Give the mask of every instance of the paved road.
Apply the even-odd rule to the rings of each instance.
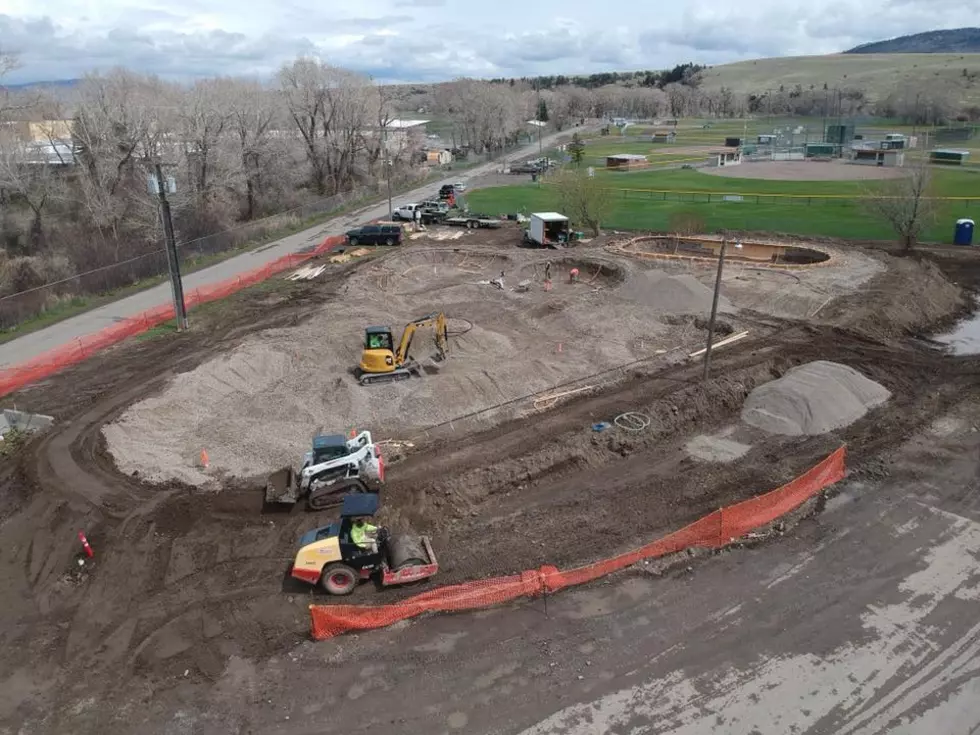
[[[29,359],[78,337],[93,333],[120,320],[140,313],[145,310],[170,301],[171,296],[169,283],[165,283],[57,323],[4,344],[0,348],[0,368]],[[312,247],[329,235],[339,234],[367,220],[388,215],[387,200],[384,202],[335,219],[188,275],[184,279],[185,291],[222,280],[251,270],[284,255]],[[535,143],[494,161],[398,196],[394,200],[394,206],[433,196],[441,185],[458,181],[469,181],[493,171],[503,163],[537,152],[539,145]],[[569,131],[545,136],[541,144],[547,146],[560,136],[567,136]]]
[[[848,479],[823,513],[777,541],[704,559],[662,578],[642,569],[614,577],[610,582],[552,596],[546,610],[541,601],[475,614],[433,617],[378,631],[300,645],[287,655],[262,664],[235,659],[211,688],[193,694],[199,701],[157,722],[199,733],[227,732],[232,722],[243,731],[296,735],[330,733],[500,733],[528,735],[588,735],[658,733],[681,735],[892,735],[966,735],[980,731],[980,511],[977,479],[980,468],[980,407],[974,406],[939,421],[871,472]]]

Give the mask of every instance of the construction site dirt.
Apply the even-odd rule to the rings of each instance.
[[[724,281],[731,308],[722,321],[749,336],[713,352],[711,379],[702,383],[700,362],[690,357],[705,341],[701,306],[680,315],[655,307],[639,289],[651,269],[711,284],[713,266],[648,264],[611,256],[594,242],[560,253],[519,250],[512,227],[441,243],[423,237],[397,252],[330,267],[318,280],[258,287],[196,313],[192,332],[132,341],[6,399],[17,408],[55,416],[55,426],[0,463],[0,642],[0,720],[17,732],[160,732],[186,708],[221,702],[237,660],[275,660],[309,638],[308,603],[333,600],[287,577],[299,535],[332,519],[332,513],[264,508],[258,475],[264,464],[298,460],[315,428],[370,428],[378,438],[412,441],[390,447],[382,520],[389,526],[430,534],[442,568],[429,587],[549,565],[570,567],[635,547],[719,507],[779,486],[846,442],[852,467],[874,467],[878,454],[903,442],[951,406],[979,394],[980,358],[948,356],[917,338],[966,309],[967,300],[929,259],[898,258],[869,248],[840,251],[840,273],[821,267],[794,278],[734,267]],[[219,463],[198,482],[188,444],[171,477],[138,470],[104,430],[118,423],[147,400],[165,401],[169,391],[271,335],[276,344],[317,331],[321,350],[340,356],[322,367],[321,384],[308,384],[311,396],[339,383],[364,399],[333,415],[301,416],[284,438],[279,424],[264,429],[275,448],[243,474]],[[367,288],[385,268],[404,286],[412,266],[421,264],[451,295],[431,301],[461,323],[515,340],[528,313],[530,335],[503,348],[487,336],[461,343],[438,373],[398,384],[398,391],[416,388],[441,408],[413,421],[408,397],[357,385],[342,365],[359,350],[362,328],[375,319],[395,325],[428,309],[419,293],[435,294],[433,280],[390,289],[371,307]],[[775,437],[739,424],[739,410],[751,389],[815,359],[852,366],[890,391],[892,399],[849,427],[815,437]],[[710,463],[685,449],[693,437],[735,437],[750,448],[741,456]],[[361,586],[348,601],[380,605],[426,589]],[[496,395],[467,395],[465,382],[491,366],[508,372]],[[977,255],[967,249],[938,260],[962,282],[980,271]],[[642,433],[592,427],[633,410],[652,419]],[[573,332],[584,325],[596,341],[607,335],[616,348],[576,354]],[[266,417],[259,412],[235,428],[261,434]],[[588,307],[579,310],[563,288],[589,290]],[[357,408],[382,399],[391,409],[359,418]],[[258,410],[246,390],[232,396],[246,415]],[[542,289],[543,263],[553,262],[553,290]],[[96,556],[87,560],[76,536],[84,530]],[[592,285],[564,283],[572,266]],[[808,307],[800,311],[785,289],[795,290]],[[505,270],[504,289],[484,283]],[[547,305],[560,298],[570,318]],[[139,438],[164,443],[162,432]],[[512,290],[530,279],[528,292]]]

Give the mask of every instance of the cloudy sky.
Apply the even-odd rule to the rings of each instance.
[[[296,55],[316,55],[331,63],[364,72],[384,81],[428,81],[464,76],[507,76],[664,68],[688,61],[716,64],[756,57],[832,53],[861,43],[925,30],[978,25],[980,0],[755,0],[739,3],[728,0],[632,0],[620,3],[591,0],[317,0],[167,0],[0,0],[0,48],[19,54],[21,66],[7,78],[8,83],[75,78],[86,72],[120,65],[178,80],[217,74],[265,77]]]

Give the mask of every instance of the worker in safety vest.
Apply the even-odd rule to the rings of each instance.
[[[377,553],[377,527],[366,522],[362,516],[354,520],[351,530],[351,542],[364,552]]]

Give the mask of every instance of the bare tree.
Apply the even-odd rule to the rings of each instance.
[[[585,228],[594,236],[600,235],[602,222],[608,218],[613,203],[611,190],[604,186],[599,179],[580,169],[563,169],[555,176],[555,187],[562,210],[575,223]]]
[[[304,142],[311,169],[312,185],[319,195],[326,194],[329,179],[335,191],[346,189],[352,185],[358,155],[363,149],[363,129],[370,119],[370,81],[361,75],[311,59],[299,59],[280,70],[280,82],[290,114]]]
[[[65,152],[59,150],[56,143],[25,144],[13,141],[0,142],[0,190],[15,203],[23,203],[31,211],[31,223],[29,231],[30,248],[26,255],[35,255],[44,247],[44,217],[51,204],[58,196],[62,180],[59,170],[66,165],[60,161]]]
[[[229,124],[237,141],[238,159],[245,190],[244,218],[249,219],[255,218],[263,171],[270,162],[274,127],[277,115],[277,108],[273,94],[255,81],[227,79],[224,83],[228,102]]]
[[[326,105],[321,109],[322,130],[326,143],[325,147],[327,170],[333,181],[334,191],[344,191],[352,188],[358,155],[363,151],[363,130],[370,120],[369,100],[372,96],[370,81],[359,74],[335,67],[324,67]]]
[[[936,212],[936,201],[933,197],[932,172],[926,161],[921,161],[910,167],[904,176],[884,183],[878,188],[867,195],[866,201],[871,212],[894,230],[906,252],[913,250],[923,231],[934,219]]]
[[[279,80],[286,106],[304,144],[306,155],[311,171],[311,184],[318,195],[326,194],[327,168],[325,140],[319,134],[321,120],[328,103],[326,95],[326,71],[324,65],[314,59],[300,58],[280,69]]]
[[[90,75],[82,82],[72,132],[80,173],[77,177],[79,202],[98,233],[105,241],[113,244],[111,259],[119,259],[122,231],[131,226],[155,222],[155,208],[145,195],[146,162],[176,158],[181,146],[173,134],[172,119],[176,100],[173,87],[153,77],[145,77],[119,69],[104,75]]]
[[[232,121],[231,101],[227,86],[219,79],[198,80],[183,96],[179,111],[179,126],[178,133],[187,163],[189,177],[199,205],[206,208],[213,195],[218,178],[218,148],[226,129]]]
[[[0,124],[11,116],[33,108],[38,102],[38,95],[16,95],[0,83]],[[19,67],[19,61],[17,57],[0,49],[0,82],[8,74]]]

